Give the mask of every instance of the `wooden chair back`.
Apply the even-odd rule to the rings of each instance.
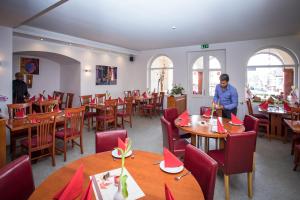
[[[57,99],[58,96],[59,98],[59,99],[62,103],[64,95],[64,92],[54,91],[53,94],[53,99]]]
[[[300,108],[298,107],[291,107],[290,116],[291,114],[291,119],[292,121],[296,121],[300,120]]]
[[[47,100],[39,102],[40,110],[41,113],[46,113],[54,111],[52,110],[59,106],[58,100]]]
[[[67,93],[65,104],[65,108],[72,108],[73,99],[74,95],[74,93]]]
[[[80,96],[80,102],[82,106],[88,104],[92,101],[92,95],[82,95],[84,96]]]
[[[106,100],[105,103],[105,115],[108,116],[108,115],[110,116],[114,116],[114,119],[116,119],[117,113],[118,99],[109,99],[111,100]]]
[[[124,91],[124,97],[131,97],[132,96],[131,91]]]
[[[14,104],[7,104],[9,116],[10,120],[11,119],[15,117],[15,113],[20,111],[23,110],[24,110],[25,115],[32,114],[32,103],[30,102],[26,103]]]
[[[153,96],[151,103],[152,104],[155,106],[156,106],[158,98],[158,93],[152,93],[152,98]]]
[[[253,110],[252,106],[251,99],[247,99],[246,101],[248,112],[249,115],[253,115]]]
[[[44,149],[53,146],[54,140],[55,142],[56,121],[56,117],[58,113],[54,112],[50,112],[52,113],[42,113],[32,114],[28,116],[29,123],[30,122],[34,120],[35,122],[31,124],[33,125],[28,129],[28,145],[29,151],[35,151]],[[31,131],[34,126],[36,129],[36,134],[33,136],[36,137],[36,145],[32,146],[32,131]]]
[[[128,115],[132,115],[133,109],[133,97],[128,97],[124,99],[125,101],[125,103],[123,107],[123,112],[127,114]]]
[[[102,94],[95,94],[96,104],[104,104],[106,99],[106,94],[104,93]]]
[[[82,107],[73,108],[69,108],[65,109],[65,120],[64,129],[65,133],[64,135],[65,139],[67,137],[66,131],[68,131],[71,133],[67,136],[73,138],[74,137],[78,137],[82,135],[84,120],[85,106],[80,106]]]

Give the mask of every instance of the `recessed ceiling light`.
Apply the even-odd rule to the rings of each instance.
[[[72,43],[68,43],[69,46],[72,46]]]
[[[176,28],[176,26],[172,26],[172,29],[175,30]]]
[[[39,39],[42,41],[45,39],[41,38]]]

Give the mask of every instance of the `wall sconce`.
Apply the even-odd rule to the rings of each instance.
[[[86,69],[88,68],[84,69],[84,72],[91,72],[91,69]]]

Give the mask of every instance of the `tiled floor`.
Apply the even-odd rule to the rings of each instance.
[[[257,142],[256,165],[256,170],[254,174],[254,199],[269,200],[295,200],[300,199],[299,192],[300,186],[300,169],[296,172],[292,171],[293,165],[293,158],[290,154],[290,143],[284,144],[280,141],[275,140],[269,141],[263,137],[258,137]],[[133,141],[134,149],[149,151],[160,153],[162,152],[162,132],[159,117],[150,118],[140,117],[134,117],[133,122],[133,128],[126,126],[130,137]],[[47,176],[67,163],[81,157],[95,152],[95,135],[93,130],[89,132],[85,128],[84,135],[84,154],[81,156],[79,148],[75,147],[74,149],[68,148],[67,158],[67,162],[63,162],[63,156],[56,156],[56,167],[52,167],[50,158],[45,158],[32,165],[36,187],[47,177]],[[247,175],[244,174],[230,176],[230,194],[232,200],[244,199],[248,199],[247,192]],[[223,176],[221,172],[218,172],[215,191],[215,200],[224,199],[224,189]]]

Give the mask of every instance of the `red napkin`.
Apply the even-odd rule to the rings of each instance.
[[[60,200],[71,200],[76,198],[82,193],[83,179],[83,165],[80,165],[80,166],[75,173],[71,180],[67,183],[65,187],[56,194],[53,199]]]
[[[125,151],[127,147],[127,143],[126,142],[124,143],[118,136],[118,148],[120,148],[124,151]],[[121,151],[118,150],[118,155],[121,155]]]
[[[35,96],[34,96],[30,98],[29,101],[30,102],[34,102],[35,100]]]
[[[90,104],[95,104],[96,99],[95,98],[91,100]]]
[[[259,106],[261,109],[266,110],[268,109],[268,104],[270,104],[266,101],[264,102],[262,102]]]
[[[234,124],[241,124],[239,125],[243,124],[243,121],[242,121],[236,117],[232,112],[231,114],[231,122]]]
[[[15,117],[22,118],[25,116],[25,110],[24,109],[20,109],[20,110],[15,112]]]
[[[189,119],[189,115],[188,111],[184,111],[179,117],[180,119],[185,120]]]
[[[92,184],[92,180],[90,180],[88,187],[85,192],[83,196],[82,194],[81,200],[91,200],[92,198],[92,191],[93,189]]]
[[[223,125],[220,121],[218,117],[217,119],[217,129],[218,133],[225,133],[226,132]]]
[[[175,200],[170,190],[166,184],[165,185],[165,199],[168,200]]]
[[[208,117],[212,116],[211,115],[211,109],[209,107],[204,114],[203,115],[203,116]]]
[[[71,113],[69,112],[65,112],[65,117],[70,118],[71,118]]]
[[[39,94],[39,99],[38,100],[39,102],[43,102],[44,100],[44,98],[42,94]]]
[[[181,166],[184,164],[174,155],[166,148],[164,148],[163,151],[164,157],[164,161],[165,167],[172,168]]]
[[[142,95],[144,97],[142,98],[147,98],[147,95],[145,91]]]
[[[188,126],[190,122],[190,119],[181,119],[183,120],[179,121],[179,126]]]
[[[119,96],[118,100],[119,104],[123,104],[124,102]]]
[[[288,112],[291,111],[291,107],[287,104],[289,103],[284,102],[283,105],[284,103],[284,110]]]
[[[52,96],[48,95],[48,100],[53,100]]]

